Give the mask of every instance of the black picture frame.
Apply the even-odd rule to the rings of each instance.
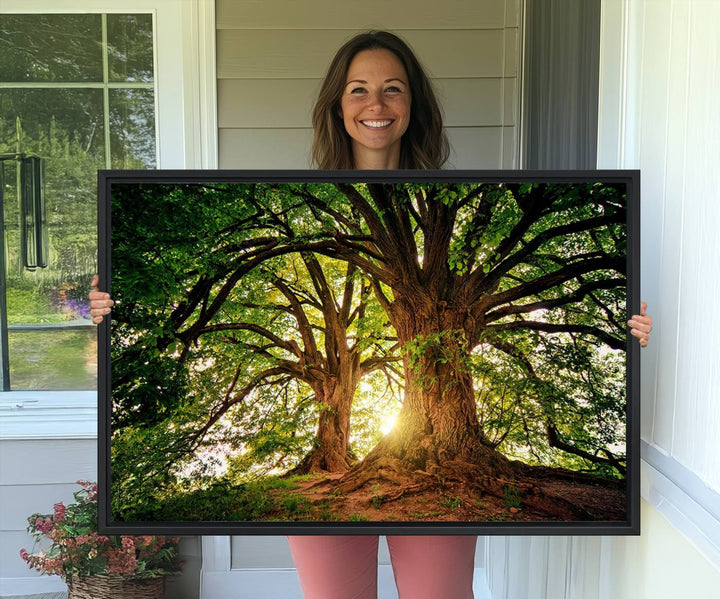
[[[286,171],[263,170],[242,171],[180,170],[130,171],[109,170],[98,173],[99,210],[99,271],[102,290],[106,290],[115,298],[122,294],[120,289],[113,289],[113,277],[116,272],[132,272],[127,264],[119,265],[117,240],[123,237],[123,249],[132,246],[127,241],[128,231],[120,232],[120,220],[111,207],[112,199],[117,196],[132,197],[142,203],[142,189],[159,190],[161,186],[188,189],[215,186],[222,190],[229,185],[242,185],[264,190],[267,199],[271,186],[281,189],[299,189],[304,186],[314,189],[336,189],[340,186],[352,186],[356,189],[402,189],[411,205],[413,201],[408,190],[420,189],[427,199],[429,188],[445,190],[436,194],[446,206],[455,206],[457,199],[449,190],[466,190],[474,186],[485,185],[481,197],[491,197],[490,189],[512,190],[510,197],[516,199],[516,206],[509,208],[517,213],[508,219],[515,228],[523,215],[530,211],[527,207],[531,197],[542,197],[543,190],[565,189],[576,198],[568,201],[569,211],[577,209],[579,215],[582,202],[589,202],[591,190],[614,190],[615,197],[623,196],[625,204],[622,208],[612,207],[614,199],[597,209],[603,218],[609,218],[615,225],[614,231],[624,231],[624,238],[619,237],[610,242],[613,247],[605,252],[603,242],[596,239],[586,242],[594,247],[599,260],[603,256],[612,254],[615,265],[624,260],[622,268],[615,266],[618,272],[623,271],[625,281],[622,291],[626,310],[613,311],[599,299],[595,298],[600,311],[604,310],[618,331],[626,319],[625,314],[639,313],[640,299],[640,172],[635,170],[545,171],[351,171],[314,171],[308,170]],[[301,535],[310,534],[438,534],[513,535],[636,535],[640,533],[640,448],[639,345],[626,329],[623,338],[614,337],[612,342],[624,355],[624,423],[615,427],[623,439],[620,450],[610,444],[595,450],[596,462],[586,461],[586,466],[593,463],[593,467],[619,470],[617,466],[609,465],[614,451],[623,454],[621,459],[624,476],[619,476],[615,485],[624,501],[624,508],[610,518],[574,517],[559,519],[554,516],[543,519],[522,519],[523,510],[532,511],[531,507],[526,508],[524,501],[540,503],[531,495],[545,496],[545,491],[531,484],[517,491],[519,508],[513,513],[508,512],[514,498],[507,496],[508,488],[516,492],[514,483],[505,486],[506,509],[500,518],[472,520],[442,520],[440,508],[417,519],[370,521],[361,518],[338,520],[297,520],[267,521],[262,517],[254,520],[204,519],[198,514],[198,519],[178,519],[151,516],[140,519],[125,519],[114,517],[113,500],[113,485],[123,483],[111,460],[111,441],[113,434],[113,391],[117,382],[113,378],[114,368],[111,362],[111,345],[118,342],[113,333],[114,320],[106,318],[99,328],[99,377],[98,430],[99,530],[105,534],[166,534],[177,535],[260,534],[264,535],[283,534]],[[366,234],[353,236],[344,231],[342,240],[337,232],[324,234],[322,228],[328,228],[328,219],[335,218],[339,226],[348,215],[334,212],[329,202],[324,209],[315,199],[305,205],[306,216],[295,214],[290,218],[290,208],[285,211],[264,205],[264,214],[273,216],[277,222],[273,225],[266,221],[263,227],[275,226],[287,232],[287,237],[278,239],[280,244],[300,243],[292,235],[298,235],[299,225],[291,224],[306,219],[313,221],[313,233],[302,240],[306,249],[322,237],[328,240],[334,239],[345,248],[355,247],[358,252],[367,252],[363,257],[371,256],[365,263],[379,263],[388,257],[374,255],[368,245],[377,242],[372,231]],[[488,274],[521,247],[526,248],[534,243],[541,248],[547,241],[531,242],[522,236],[510,247],[500,251],[502,239],[495,239],[495,264],[492,255],[484,257],[491,265],[484,274]],[[362,214],[362,210],[355,210],[352,217],[368,226],[368,219],[378,218],[377,227],[389,226],[389,220],[383,224],[380,220],[398,204],[396,200],[383,209],[376,201],[373,193],[367,192],[366,196],[375,211],[374,215]],[[428,215],[416,205],[402,209],[407,215],[407,222],[424,241],[430,235],[422,228],[428,226],[427,222],[419,224]],[[501,213],[498,203],[485,216],[474,221],[466,212],[464,225],[477,233],[483,218],[487,229],[490,222]],[[603,284],[583,288],[583,292],[577,290],[588,282],[582,278],[588,271],[584,269],[581,274],[566,280],[574,283],[574,293],[581,294],[580,302],[593,294],[588,289],[603,289]],[[476,250],[469,245],[460,247],[456,241],[456,261],[466,260],[480,269],[477,255],[472,255]],[[432,337],[418,335],[419,342],[412,347],[407,344],[401,347],[401,352],[415,352],[424,357],[430,350],[429,345],[418,347]],[[338,251],[336,244],[332,260],[361,263],[359,253],[348,259],[348,250]],[[531,268],[546,269],[548,275],[556,272],[549,264],[558,257],[543,256],[543,265],[534,264]],[[558,428],[552,433],[548,424],[548,439],[555,434],[555,448],[572,445],[573,441],[558,440]],[[536,220],[549,219],[554,213],[565,214],[565,207],[551,208]],[[167,229],[173,225],[159,216],[153,223],[159,230]],[[446,499],[448,511],[453,509],[453,502],[465,504],[466,496]],[[446,343],[443,330],[432,338],[439,348]],[[479,204],[474,205],[467,197],[462,209],[469,210],[473,205],[476,213],[480,211]],[[553,326],[563,327],[546,323],[533,326],[549,329],[543,334],[552,335]],[[583,338],[578,325],[571,325],[566,322],[562,326],[573,328],[578,339]],[[147,254],[158,256],[165,252],[165,247],[155,247]],[[458,221],[453,221],[451,227],[457,240],[460,232]],[[461,274],[463,266],[455,263],[447,268]],[[133,243],[143,244],[143,236],[136,232]],[[506,332],[512,329],[507,316],[502,320]],[[614,279],[605,288],[621,289]],[[133,476],[141,478],[145,475],[140,467]],[[382,281],[385,297],[389,296],[387,283]],[[134,421],[133,425],[142,431],[142,421]],[[424,260],[424,245],[416,262]],[[438,373],[438,378],[424,384],[431,386],[441,379]],[[201,232],[203,227],[201,220],[194,220]],[[487,494],[496,502],[500,494]],[[547,202],[555,202],[564,192],[558,192],[554,199]],[[539,236],[536,230],[531,236],[526,228],[526,234],[533,238]],[[197,197],[186,201],[197,206]],[[368,271],[367,275],[370,279],[378,274]],[[404,385],[409,385],[406,367]],[[247,227],[253,225],[251,219],[244,221]],[[554,292],[554,301],[560,302],[558,293]],[[586,487],[582,493],[592,492],[592,487]],[[616,252],[625,245],[623,256]],[[583,507],[584,513],[592,514],[592,510]],[[526,206],[520,210],[520,197]],[[115,314],[123,309],[115,306]],[[537,383],[542,377],[536,377],[532,380]],[[519,319],[521,312],[515,312],[515,317]],[[582,249],[589,257],[593,253]],[[420,248],[416,239],[414,249]],[[587,219],[595,218],[588,212]],[[158,353],[167,352],[167,346]],[[589,448],[584,454],[592,455]],[[597,271],[603,271],[608,267],[604,266]],[[577,452],[572,458],[577,462]],[[533,196],[533,189],[540,190]],[[492,197],[508,197],[501,194]],[[586,226],[582,234],[589,232]],[[367,244],[358,250],[359,244]],[[622,212],[622,223],[618,220]],[[424,471],[423,476],[432,474]],[[250,202],[249,196],[243,201]],[[435,364],[442,363],[437,358]],[[122,223],[127,217],[123,214]],[[246,248],[240,251],[253,251]]]

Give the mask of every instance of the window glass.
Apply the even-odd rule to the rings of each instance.
[[[141,15],[107,15],[107,22],[109,81],[136,82],[153,82],[153,52],[152,15],[148,14]]]
[[[155,166],[155,119],[152,90],[144,89],[113,89],[109,91],[110,99],[110,136],[112,152],[112,168],[123,169],[152,168]]]
[[[0,82],[79,82],[102,81],[102,41],[101,15],[96,14],[74,15],[31,15],[27,14],[11,15],[0,15]]]
[[[1,15],[0,20],[0,46],[4,54],[0,66],[0,172],[2,176],[2,250],[4,254],[7,327],[0,332],[7,340],[7,353],[0,342],[0,358],[9,364],[9,381],[3,381],[4,390],[42,389],[46,390],[91,389],[96,387],[96,329],[89,319],[87,296],[92,275],[97,271],[97,170],[105,168],[155,168],[156,162],[153,37],[152,15],[72,15]],[[37,155],[43,159],[45,232],[48,245],[47,267],[30,269],[24,265],[21,248],[21,202],[18,158]]]

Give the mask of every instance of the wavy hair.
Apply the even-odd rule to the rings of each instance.
[[[449,157],[449,145],[442,124],[442,113],[430,80],[420,63],[406,42],[394,34],[386,31],[369,31],[354,36],[339,49],[331,62],[322,84],[313,110],[312,119],[314,134],[312,149],[312,162],[318,168],[328,170],[354,168],[351,142],[341,117],[340,100],[346,84],[346,78],[350,63],[359,52],[366,50],[383,49],[391,51],[402,63],[408,76],[411,95],[410,121],[401,141],[400,169],[440,169]]]

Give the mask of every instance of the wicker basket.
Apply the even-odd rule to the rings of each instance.
[[[68,584],[68,599],[163,599],[164,595],[165,577],[160,577],[145,579],[136,579],[117,576],[92,576],[84,578],[77,578]]]

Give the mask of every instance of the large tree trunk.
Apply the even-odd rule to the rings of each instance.
[[[338,375],[324,375],[320,381],[312,385],[320,409],[315,448],[308,453],[298,466],[293,469],[289,474],[303,474],[321,472],[343,473],[349,470],[358,460],[349,449],[350,415],[354,395],[359,381],[359,368],[356,360],[352,359],[342,363]]]
[[[450,309],[444,301],[405,299],[401,297],[395,299],[390,314],[400,342],[409,349],[404,357],[405,390],[403,404],[395,426],[347,478],[347,488],[354,487],[375,476],[382,470],[381,477],[400,480],[418,474],[442,478],[446,473],[462,464],[471,465],[476,474],[480,470],[487,476],[499,477],[510,476],[512,469],[509,461],[487,444],[478,422],[473,384],[468,362],[474,330],[467,330],[466,311],[457,307]]]

